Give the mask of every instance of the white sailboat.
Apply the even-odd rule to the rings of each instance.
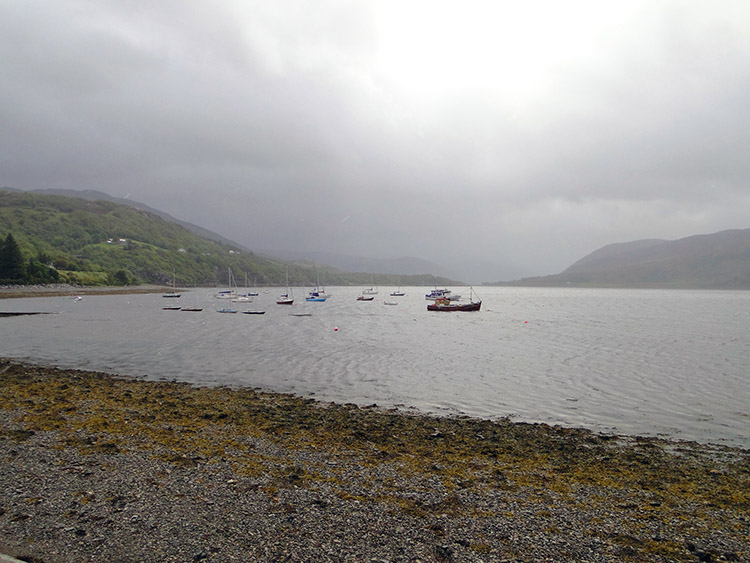
[[[402,280],[399,280],[399,282],[398,289],[390,293],[391,296],[396,297],[400,297],[405,296],[405,292],[402,291],[400,281]]]
[[[237,294],[235,285],[233,282],[233,277],[231,267],[228,267],[228,283],[229,289],[220,291],[215,294],[216,299],[233,299],[237,297]]]
[[[252,294],[247,291],[247,273],[245,273],[245,294],[238,294],[231,300],[234,302],[252,302],[253,300],[251,296]]]
[[[374,283],[374,274],[371,274],[371,281],[372,279],[371,287],[367,288],[366,288],[362,291],[362,295],[376,295],[378,294],[378,290]]]

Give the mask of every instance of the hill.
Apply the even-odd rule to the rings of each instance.
[[[189,231],[203,238],[249,252],[250,250],[235,242],[207,229],[199,226],[176,218],[164,212],[139,202],[125,198],[118,198],[97,190],[46,189],[30,190],[28,193],[47,195],[60,195],[94,201],[106,201],[128,206],[144,211],[161,218],[168,222],[177,224],[183,227]]]
[[[642,240],[605,246],[576,262],[561,273],[555,275],[523,279],[513,282],[501,282],[497,285],[549,286],[618,287],[678,288],[691,289],[750,289],[750,229],[729,230],[707,235],[697,235],[673,241],[654,239]]]
[[[442,266],[419,258],[407,257],[392,259],[378,259],[343,255],[326,252],[307,252],[303,253],[290,251],[257,249],[253,251],[221,235],[189,222],[178,219],[164,212],[128,198],[118,198],[96,190],[46,189],[30,190],[29,193],[48,195],[61,195],[95,201],[107,201],[129,206],[156,215],[169,222],[180,225],[201,237],[268,258],[273,261],[279,261],[293,263],[314,261],[318,264],[324,264],[333,271],[378,274],[397,274],[401,276],[416,276],[413,280],[422,280],[423,283],[412,283],[412,285],[433,285],[435,281],[434,276],[439,276],[445,280],[456,279],[455,275]],[[445,282],[449,285],[466,285],[462,282]]]
[[[226,285],[230,266],[238,280],[244,280],[245,272],[251,285],[284,285],[287,267],[292,285],[310,285],[314,282],[313,265],[308,262],[287,263],[258,255],[214,233],[204,230],[211,238],[200,236],[186,226],[164,218],[165,214],[146,208],[96,198],[100,192],[86,192],[87,198],[0,189],[0,235],[11,233],[26,260],[50,266],[60,275],[60,281],[83,285],[161,284],[171,283],[174,272],[177,285]],[[371,283],[370,273],[351,274],[319,264],[320,278],[328,285],[366,285]],[[405,285],[427,285],[452,282],[439,278],[437,282],[431,275],[411,276],[401,282]],[[381,285],[398,284],[398,276],[376,276],[375,282]]]

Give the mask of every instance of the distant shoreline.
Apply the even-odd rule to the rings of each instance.
[[[171,291],[171,288],[164,286],[150,285],[128,286],[74,286],[66,284],[53,284],[55,285],[9,286],[0,286],[0,299],[42,297],[68,296],[77,295],[107,295],[130,294],[147,294]],[[177,288],[181,291],[187,290]]]

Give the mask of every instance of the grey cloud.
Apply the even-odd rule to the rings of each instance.
[[[641,238],[672,238],[747,226],[748,190],[748,97],[750,82],[750,9],[738,1],[707,8],[700,2],[635,3],[618,9],[578,1],[570,8],[583,19],[590,11],[590,44],[569,60],[554,55],[561,44],[548,46],[537,72],[544,87],[521,97],[510,67],[488,65],[476,83],[438,76],[435,87],[413,94],[378,64],[383,4],[367,1],[342,3],[188,2],[76,2],[5,3],[0,8],[0,68],[7,79],[0,85],[0,156],[1,184],[22,188],[60,187],[101,190],[139,200],[219,232],[250,247],[319,250],[380,257],[415,255],[461,270],[467,279],[497,279],[554,273],[601,245]],[[470,30],[492,4],[468,4],[474,14],[455,28]],[[416,60],[432,64],[428,38],[416,26],[413,41],[425,41]],[[517,20],[525,26],[554,5],[541,2]],[[534,48],[543,35],[530,29],[528,43],[517,48]],[[473,43],[493,49],[489,35]],[[441,3],[427,4],[425,10],[443,10]],[[461,69],[448,60],[445,71]]]

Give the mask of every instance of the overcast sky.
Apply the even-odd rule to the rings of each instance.
[[[379,258],[414,256],[441,263],[473,283],[556,273],[603,245],[647,238],[672,239],[750,226],[750,1],[603,1],[387,1],[235,1],[0,0],[0,186],[28,189],[56,188],[93,189],[136,200],[217,232],[251,248],[333,252]]]

